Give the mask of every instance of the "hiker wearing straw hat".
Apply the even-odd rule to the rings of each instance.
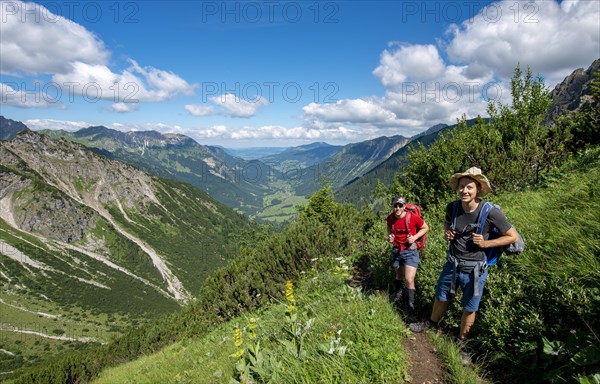
[[[447,254],[447,260],[440,275],[436,286],[434,303],[430,319],[424,322],[409,324],[410,329],[416,332],[421,332],[436,325],[446,311],[450,300],[458,287],[462,290],[462,298],[461,302],[463,310],[458,337],[458,341],[463,341],[469,332],[473,324],[488,273],[485,252],[485,248],[505,246],[518,240],[517,232],[507,220],[500,209],[491,209],[481,230],[477,230],[478,219],[485,201],[480,198],[493,191],[489,181],[479,168],[473,167],[464,172],[452,175],[449,182],[451,188],[458,193],[458,200],[450,203],[446,206],[445,230],[444,239],[450,242]],[[494,239],[488,239],[493,227],[498,229],[500,236]]]

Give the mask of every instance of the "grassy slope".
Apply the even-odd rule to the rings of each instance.
[[[306,325],[307,319],[314,318],[312,325],[306,332],[301,344],[307,355],[304,359],[297,359],[280,340],[286,340],[290,338],[286,331],[291,327],[286,312],[286,303],[278,304],[233,320],[217,328],[205,337],[181,341],[164,349],[160,352],[103,372],[97,383],[128,383],[134,378],[137,383],[176,382],[181,383],[229,383],[230,378],[237,377],[235,370],[236,358],[229,356],[236,352],[233,337],[235,327],[244,327],[245,343],[242,348],[259,343],[265,361],[272,361],[266,366],[271,368],[279,363],[283,367],[277,375],[272,372],[267,378],[279,383],[365,383],[369,382],[392,383],[403,382],[407,377],[408,361],[406,351],[402,350],[401,341],[409,333],[383,295],[366,296],[344,284],[343,279],[330,272],[304,280],[295,294],[298,311],[297,324]],[[257,319],[256,340],[249,343],[249,318]],[[332,346],[339,346],[332,354],[324,352]],[[342,354],[339,347],[348,346]]]

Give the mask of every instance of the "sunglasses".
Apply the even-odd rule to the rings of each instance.
[[[394,208],[402,208],[405,206],[402,204],[396,204],[395,203]]]

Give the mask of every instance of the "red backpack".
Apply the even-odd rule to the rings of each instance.
[[[405,215],[406,221],[406,228],[409,228],[410,219],[413,214],[417,216],[417,217],[421,217],[421,210],[420,206],[413,204],[405,204],[405,210],[408,213]],[[415,241],[416,246],[420,253],[422,253],[425,246],[427,233]]]

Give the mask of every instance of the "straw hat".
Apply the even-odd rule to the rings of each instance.
[[[456,191],[458,187],[459,180],[464,177],[468,177],[472,179],[477,181],[481,185],[481,189],[478,194],[480,196],[484,196],[492,191],[492,189],[489,181],[479,168],[475,167],[471,167],[466,171],[462,173],[456,173],[452,175],[450,179],[449,184],[452,189]]]

